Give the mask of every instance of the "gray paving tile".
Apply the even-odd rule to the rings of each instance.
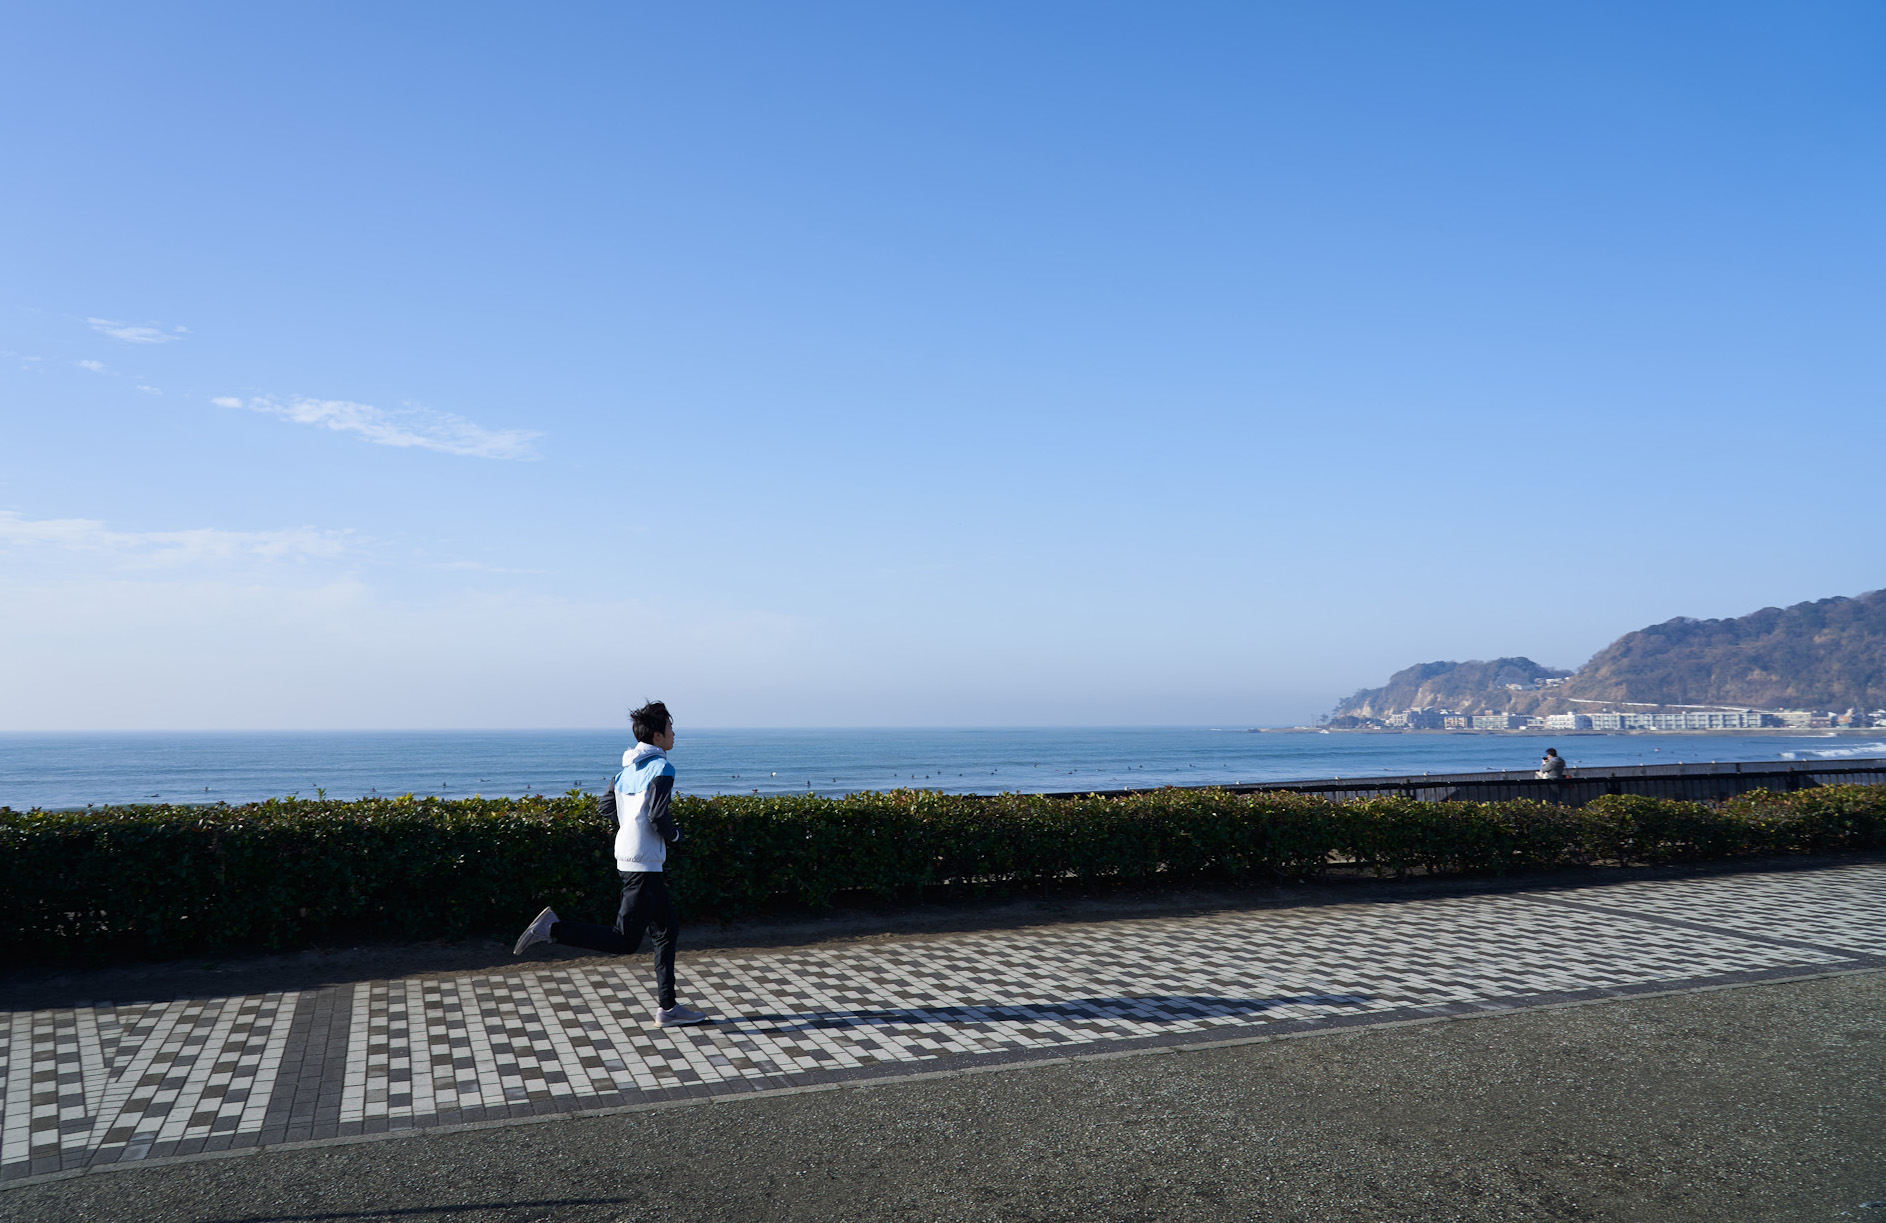
[[[1128,921],[865,945],[687,956],[682,963],[683,998],[718,1018],[709,1028],[654,1028],[645,957],[575,969],[543,964],[456,978],[365,982],[292,993],[0,1014],[0,1181],[80,1165],[494,1119],[539,1116],[638,1101],[679,1100],[1112,1049],[1123,1050],[1775,977],[1886,961],[1886,865],[1626,884],[1570,891]]]

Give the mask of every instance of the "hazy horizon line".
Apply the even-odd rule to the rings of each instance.
[[[680,737],[699,731],[965,731],[1187,729],[1237,731],[1256,729],[1293,729],[1308,726],[1303,723],[1236,723],[1219,725],[1185,722],[1121,722],[1113,723],[949,724],[841,725],[700,725],[680,727]],[[566,726],[460,727],[245,727],[99,728],[0,728],[0,736],[47,734],[283,734],[406,733],[423,734],[587,732],[629,732],[628,726]]]

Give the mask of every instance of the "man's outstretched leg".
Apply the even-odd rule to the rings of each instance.
[[[639,949],[644,920],[637,920],[640,886],[631,883],[629,874],[619,872],[623,884],[617,920],[613,927],[560,920],[551,907],[544,908],[520,936],[514,947],[514,955],[521,954],[528,948],[539,943],[550,942],[613,954],[632,954]]]
[[[550,942],[613,954],[632,954],[639,950],[644,930],[652,937],[654,973],[658,1006],[656,1017],[658,1026],[684,1026],[709,1022],[705,1013],[677,1004],[675,988],[675,956],[678,939],[678,919],[662,872],[619,872],[623,884],[617,924],[613,927],[563,921],[547,906],[525,930],[513,948],[515,955],[540,942]]]
[[[631,954],[639,947],[639,940],[631,943],[617,928],[560,920],[552,908],[546,907],[522,933],[514,946],[514,955],[521,955],[526,949],[539,943],[550,942],[613,954]]]

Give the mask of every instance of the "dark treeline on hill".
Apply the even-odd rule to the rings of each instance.
[[[1644,704],[1715,705],[1764,709],[1871,710],[1886,706],[1886,589],[1851,598],[1837,597],[1758,611],[1740,618],[1701,620],[1682,617],[1625,634],[1572,674],[1519,657],[1482,661],[1425,663],[1396,672],[1384,687],[1359,691],[1338,705],[1336,716],[1379,717],[1401,710],[1426,707],[1533,714],[1570,710],[1573,700]],[[1543,688],[1534,682],[1570,676],[1557,685]]]

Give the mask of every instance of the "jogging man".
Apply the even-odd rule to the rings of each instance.
[[[605,812],[612,808],[620,825],[613,845],[622,887],[618,917],[613,927],[563,921],[547,906],[527,928],[514,946],[515,955],[538,943],[550,942],[614,954],[633,954],[640,949],[644,930],[653,936],[654,970],[658,999],[657,1024],[663,1027],[707,1023],[707,1015],[676,1003],[674,960],[679,926],[663,872],[668,844],[681,838],[670,812],[675,769],[664,754],[674,746],[673,722],[665,704],[655,700],[632,712],[632,730],[638,745],[623,754],[623,768],[600,803]]]

